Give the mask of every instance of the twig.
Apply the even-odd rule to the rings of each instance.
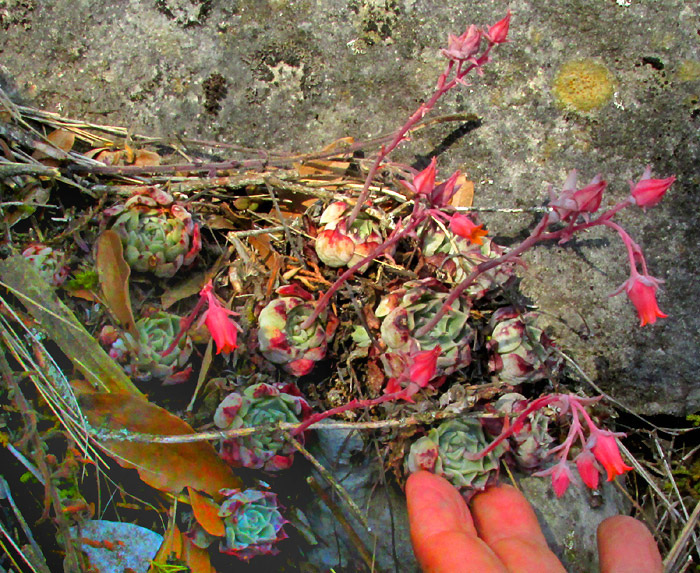
[[[698,502],[688,520],[685,524],[679,536],[676,540],[673,546],[665,558],[663,563],[665,571],[672,571],[675,564],[688,542],[690,537],[695,535],[694,530],[700,520],[700,502]]]

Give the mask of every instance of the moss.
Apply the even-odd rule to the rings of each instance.
[[[554,81],[553,90],[558,102],[565,108],[572,111],[587,112],[599,109],[610,101],[614,92],[614,78],[606,66],[591,59],[581,59],[567,62],[560,69]]]

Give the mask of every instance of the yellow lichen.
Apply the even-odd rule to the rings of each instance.
[[[565,63],[560,69],[554,81],[553,90],[555,96],[560,104],[567,109],[583,112],[595,110],[601,107],[610,101],[614,92],[614,78],[606,66],[591,59],[580,59]]]

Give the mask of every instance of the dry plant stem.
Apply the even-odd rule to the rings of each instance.
[[[332,513],[335,518],[340,524],[359,553],[361,557],[370,571],[374,571],[374,560],[369,551],[337,505],[320,485],[316,481],[312,476],[306,478],[307,483],[311,488],[315,494],[319,497]]]
[[[5,384],[12,392],[14,401],[25,421],[28,438],[33,448],[33,455],[35,463],[44,476],[45,482],[45,517],[48,517],[48,502],[53,506],[56,522],[63,540],[65,552],[64,569],[67,573],[73,573],[83,571],[82,561],[71,541],[72,537],[69,529],[69,525],[63,513],[59,494],[51,478],[51,472],[46,463],[42,442],[36,430],[33,411],[23,394],[19,385],[15,380],[9,364],[4,354],[0,353],[0,370]]]
[[[326,468],[294,437],[289,432],[285,431],[283,435],[293,446],[298,451],[311,463],[331,487],[333,487],[341,498],[342,498],[365,529],[369,530],[369,525],[366,518],[362,513],[360,509],[345,489],[337,482]]]
[[[671,571],[678,560],[682,551],[684,550],[690,538],[694,533],[693,531],[697,526],[700,521],[700,502],[698,502],[688,520],[685,524],[680,534],[669,552],[663,562],[665,572],[666,571]],[[696,540],[696,551],[697,549],[697,538]]]

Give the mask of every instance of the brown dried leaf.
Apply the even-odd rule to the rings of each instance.
[[[118,234],[111,230],[106,230],[99,237],[97,243],[96,266],[103,298],[106,305],[123,326],[130,332],[135,333],[136,329],[129,293],[129,284],[130,268],[124,259],[122,242]]]
[[[57,129],[47,135],[47,139],[54,145],[63,151],[68,152],[72,150],[75,140],[75,135],[73,132],[63,129]]]
[[[147,443],[112,440],[103,440],[100,445],[123,467],[136,468],[142,480],[156,489],[177,494],[189,486],[217,498],[220,488],[241,488],[241,482],[219,457],[211,444],[204,441],[181,443]],[[79,400],[83,412],[93,427],[107,430],[162,435],[186,435],[195,433],[187,423],[167,411],[143,399],[120,393],[94,393],[80,395]]]
[[[450,201],[450,204],[454,207],[471,207],[473,203],[474,191],[474,186],[473,182],[468,180],[462,173],[457,179],[456,184],[457,190]]]
[[[189,493],[191,504],[195,518],[205,531],[214,536],[221,537],[225,537],[225,525],[223,520],[219,515],[219,506],[211,499],[188,487],[187,489]]]
[[[133,164],[137,166],[156,166],[161,164],[161,158],[159,154],[155,152],[140,149],[135,152],[134,156],[134,160]]]
[[[161,298],[161,303],[163,310],[167,310],[170,306],[183,299],[198,294],[203,287],[206,280],[206,276],[200,272],[189,277],[172,288],[165,291]]]
[[[183,554],[182,559],[189,567],[191,573],[216,573],[216,570],[211,565],[208,551],[195,545],[187,538],[183,536]]]
[[[167,564],[168,560],[171,555],[178,559],[181,559],[183,546],[182,535],[176,524],[172,523],[168,528],[165,534],[164,539],[160,547],[149,568],[148,573],[156,573],[162,570],[161,568],[156,569],[155,564]]]

